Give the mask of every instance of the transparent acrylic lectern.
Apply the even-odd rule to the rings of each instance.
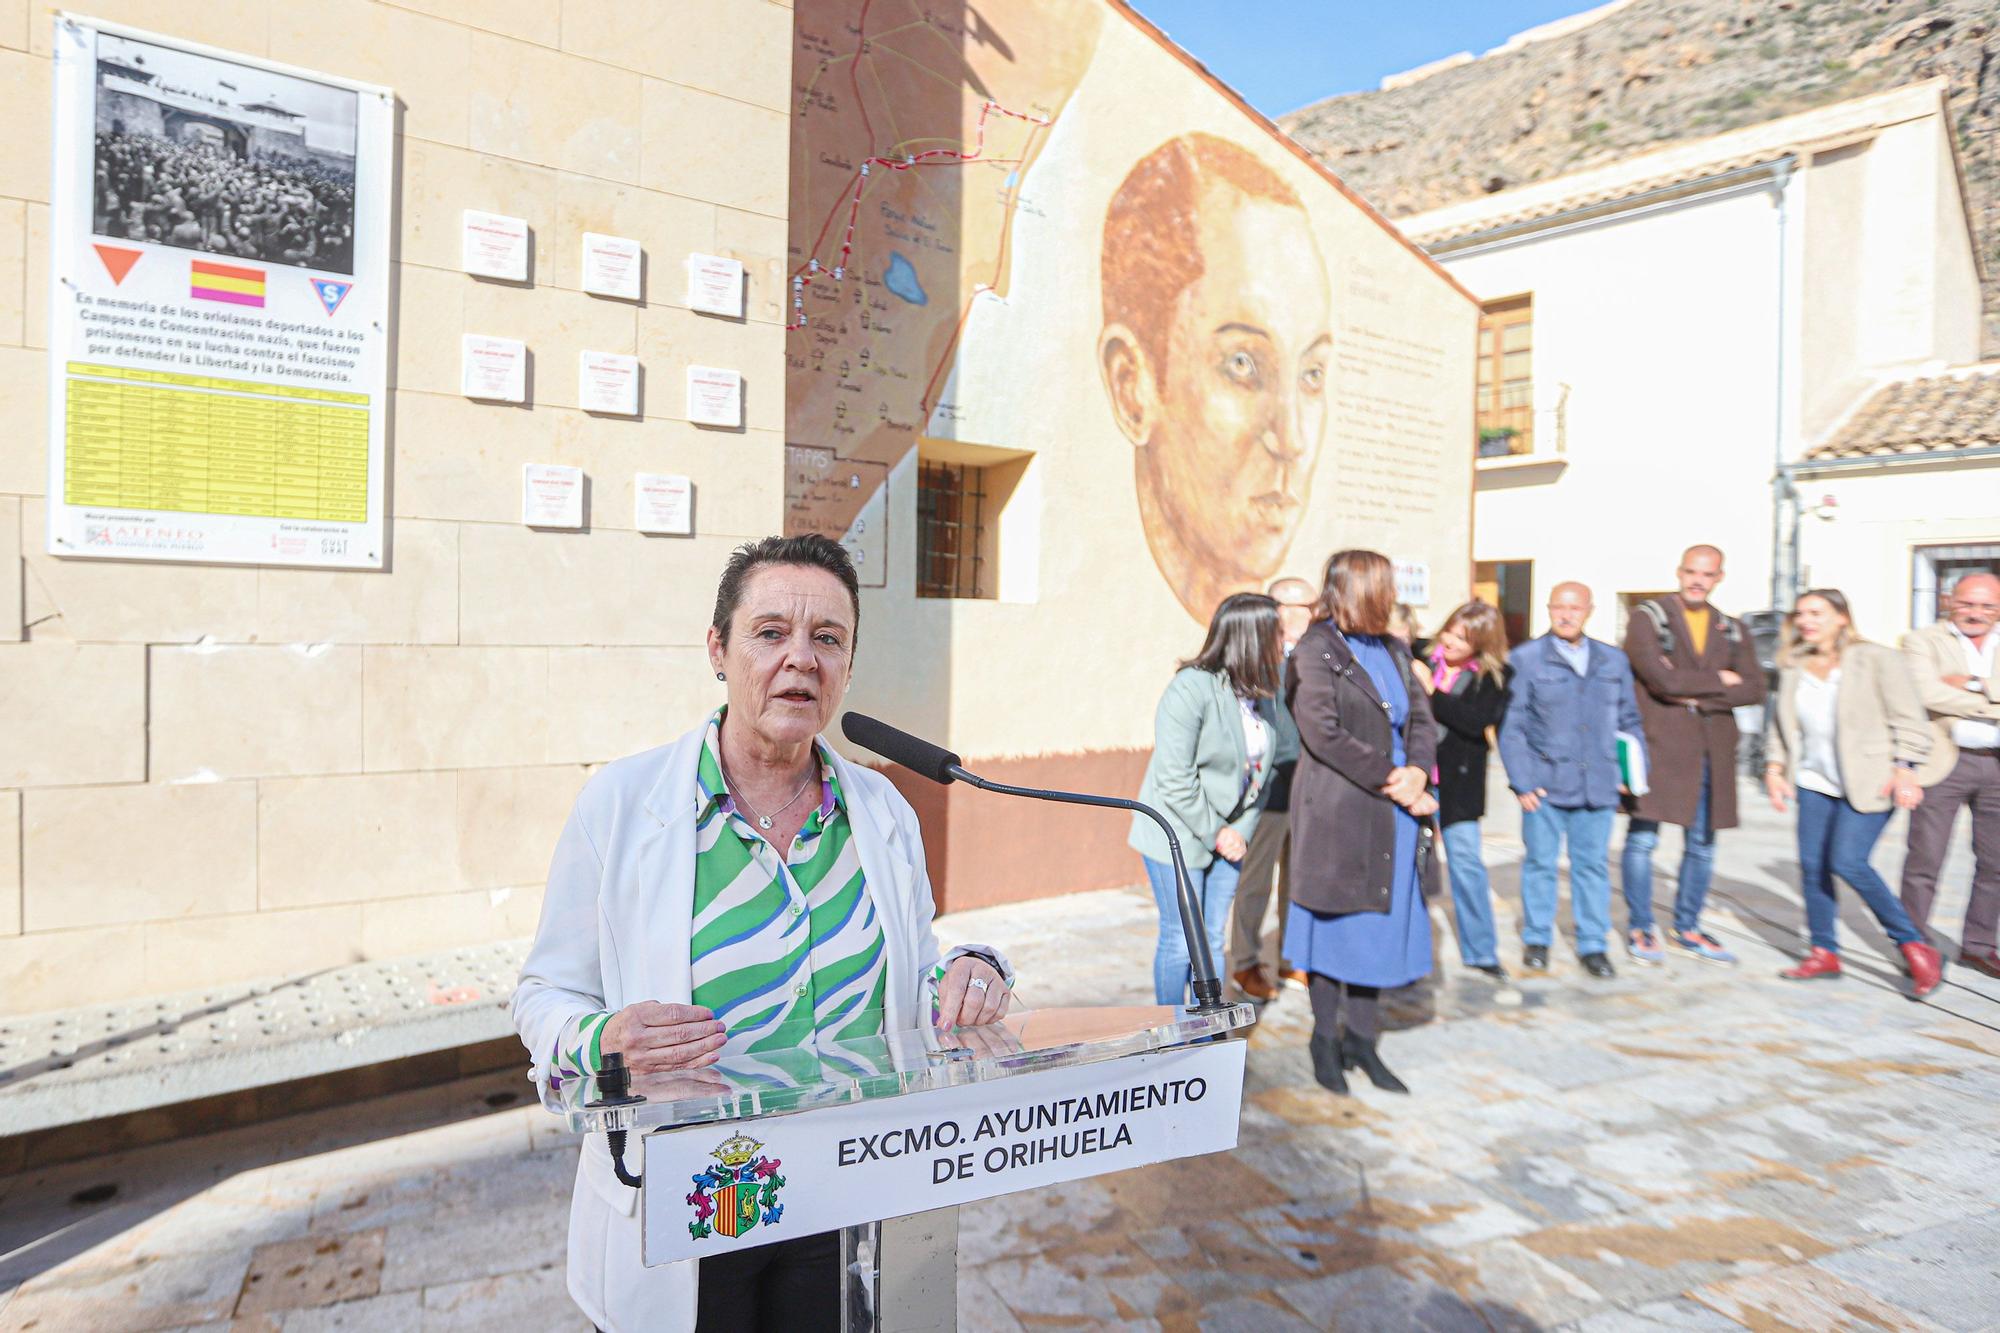
[[[575,1132],[643,1135],[645,1151],[627,1146],[624,1160],[644,1178],[639,1205],[647,1265],[696,1258],[732,1247],[839,1229],[844,1273],[843,1326],[849,1333],[908,1333],[955,1328],[958,1204],[1144,1164],[1234,1147],[1241,1095],[1244,1044],[1222,1040],[1255,1024],[1254,1007],[1242,1003],[1204,1012],[1169,1006],[1083,1007],[1018,1012],[991,1026],[942,1031],[926,1028],[762,1053],[726,1050],[717,1064],[698,1070],[630,1077],[626,1099],[611,1106],[599,1079],[566,1080],[544,1090],[544,1106]]]

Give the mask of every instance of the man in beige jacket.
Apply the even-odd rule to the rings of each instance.
[[[1996,927],[2000,927],[2000,667],[1995,661],[2000,645],[2000,576],[1979,572],[1960,578],[1951,591],[1947,619],[1905,636],[1901,645],[1938,740],[1918,777],[1926,789],[1924,803],[1912,811],[1900,891],[1901,901],[1919,929],[1926,928],[1935,900],[1937,880],[1960,807],[1971,806],[1975,869],[1962,937],[1962,962],[2000,978],[2000,952],[1996,952]]]

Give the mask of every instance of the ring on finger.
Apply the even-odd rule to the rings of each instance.
[[[989,987],[989,982],[983,978],[973,978],[968,982],[968,986],[983,992],[987,991]]]

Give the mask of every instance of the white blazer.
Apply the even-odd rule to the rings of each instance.
[[[581,791],[557,845],[538,928],[511,1005],[515,1025],[532,1058],[532,1077],[542,1086],[563,1025],[578,1015],[642,1002],[691,1002],[691,948],[699,758],[707,722],[676,742],[606,765]],[[645,1269],[641,1263],[637,1192],[616,1181],[603,1135],[584,1139],[570,1211],[567,1290],[584,1313],[606,1333],[693,1329],[696,1306],[696,1265],[692,1261]],[[932,927],[935,908],[916,815],[886,777],[833,755],[865,881],[881,923],[886,958],[885,1025],[890,1030],[917,1028],[929,1019],[924,981],[941,954]],[[641,1170],[643,1154],[637,1134],[625,1152],[628,1169]]]

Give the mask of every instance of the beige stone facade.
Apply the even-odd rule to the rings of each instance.
[[[382,574],[142,563],[75,563],[44,554],[52,8],[0,3],[0,10],[0,434],[0,1014],[59,1007],[517,936],[531,931],[554,836],[590,767],[674,735],[711,702],[699,646],[717,569],[733,544],[781,529],[787,115],[793,12],[774,0],[705,0],[665,7],[583,0],[106,0],[79,13],[394,89],[398,107],[390,559]],[[470,207],[526,218],[534,234],[531,284],[486,283],[460,272],[460,213]],[[467,331],[523,339],[535,358],[525,407],[480,404],[459,396],[459,338]],[[539,532],[519,525],[522,464],[575,464],[591,478],[587,532]],[[581,348],[639,355],[647,376],[643,419],[601,418],[578,410],[574,366]],[[646,249],[644,300],[607,301],[581,292],[582,232],[634,236]],[[695,538],[645,538],[632,529],[634,473],[688,474],[697,493]],[[739,369],[746,383],[746,429],[714,432],[687,423],[679,384],[689,361]],[[739,322],[689,312],[679,274],[690,251],[740,258],[749,273],[747,317]]]
[[[1338,546],[1377,546],[1403,562],[1433,623],[1470,587],[1472,295],[1119,0],[909,5],[919,21],[865,0],[106,0],[87,16],[390,88],[397,98],[386,569],[382,573],[67,559],[46,553],[52,9],[0,6],[0,489],[0,1015],[271,976],[528,934],[561,821],[592,767],[680,735],[721,698],[701,648],[718,572],[733,546],[784,530],[829,532],[864,556],[864,624],[852,703],[950,743],[998,777],[1112,792],[1136,790],[1160,689],[1223,591],[1318,573]],[[1138,880],[1122,817],[944,803],[914,790],[940,901],[950,907]],[[921,464],[982,468],[994,502],[969,596],[918,589]],[[531,229],[528,281],[485,281],[461,271],[466,209],[524,218]],[[530,352],[525,405],[483,404],[460,393],[462,335],[520,339]],[[584,531],[524,527],[522,469],[571,465],[588,478]],[[582,349],[639,358],[643,415],[628,419],[582,411],[576,366]],[[610,300],[583,292],[583,233],[636,237],[646,253],[643,300]],[[689,310],[681,274],[690,252],[740,259],[749,277],[742,319]],[[636,530],[635,474],[691,477],[695,534],[663,539]],[[743,427],[717,430],[689,421],[682,384],[694,363],[742,373]],[[1143,353],[1151,381],[1181,395],[1138,423],[1121,369]],[[1190,351],[1189,333],[1262,340],[1235,357]],[[1201,464],[1166,489],[1145,463],[1171,451]],[[859,162],[880,168],[849,231]],[[1199,208],[1153,194],[1180,178]],[[1148,263],[1187,281],[1155,293]]]

